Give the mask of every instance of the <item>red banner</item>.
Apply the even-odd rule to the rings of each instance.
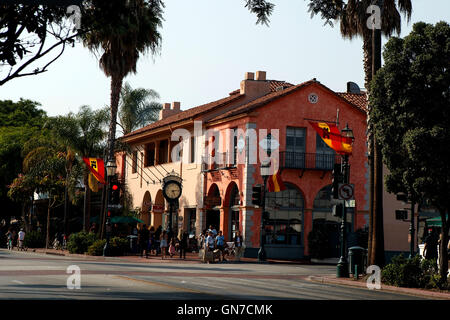
[[[314,122],[308,121],[311,125],[320,136],[325,143],[339,154],[343,155],[352,153],[352,139],[347,137],[343,137],[340,132],[336,125],[332,123],[318,122]]]
[[[285,190],[286,190],[286,188],[281,178],[279,171],[273,175],[268,178],[268,191],[271,192],[279,192]]]
[[[105,177],[105,172],[104,163],[103,159],[99,158],[87,158],[83,157],[83,160],[90,170],[94,176],[100,183],[105,184],[106,184]]]

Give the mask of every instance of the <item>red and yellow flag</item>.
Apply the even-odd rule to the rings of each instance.
[[[91,172],[98,181],[103,184],[106,184],[105,177],[104,161],[100,158],[87,158],[83,157],[83,160],[90,170]]]
[[[281,175],[279,171],[276,172],[276,173],[269,177],[268,182],[268,191],[271,192],[279,192],[285,190],[286,188],[281,178]]]
[[[347,137],[343,137],[340,132],[336,125],[332,123],[318,122],[314,122],[308,121],[311,125],[320,136],[327,145],[334,150],[339,154],[343,155],[348,154],[348,155],[352,153],[352,139]]]

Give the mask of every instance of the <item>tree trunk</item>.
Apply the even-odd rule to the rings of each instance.
[[[90,221],[90,202],[91,194],[88,181],[89,172],[85,172],[84,177],[85,190],[84,199],[83,221],[83,231],[87,231]]]
[[[49,249],[50,241],[49,234],[50,236],[50,218],[51,208],[50,197],[48,200],[48,209],[47,218],[46,235],[46,249]]]
[[[446,219],[446,214],[445,210],[440,212],[442,222],[441,235],[441,242],[439,248],[440,252],[439,253],[439,265],[440,275],[442,280],[442,284],[447,282],[448,265],[448,253],[447,249],[448,243],[448,239],[449,239],[448,235],[450,224],[448,219]],[[449,212],[450,214],[450,211],[446,210]]]
[[[369,125],[370,136],[370,140],[369,144],[372,148],[370,156],[370,175],[372,175],[370,190],[372,197],[370,197],[370,210],[369,214],[372,215],[371,240],[371,246],[369,258],[369,264],[373,265],[384,266],[385,259],[384,255],[383,208],[383,164],[380,145],[379,145],[375,136],[376,124],[371,123],[369,118],[370,126]],[[372,32],[372,79],[374,78],[376,73],[381,67],[381,29],[374,29]]]
[[[108,144],[109,155],[108,159],[114,159],[114,146],[116,131],[117,116],[120,94],[122,86],[123,78],[122,76],[112,75],[111,80],[111,93],[110,97],[111,101],[110,111],[111,113],[111,117],[109,129],[109,139]]]

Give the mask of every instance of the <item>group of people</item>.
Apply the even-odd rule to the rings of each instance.
[[[210,228],[203,231],[200,237],[200,247],[204,249],[204,254],[209,251],[219,250],[221,260],[226,262],[226,256],[230,254],[228,249],[234,249],[235,260],[239,261],[243,253],[243,238],[238,230],[236,233],[232,241],[233,243],[232,248],[229,248],[222,231],[218,231],[211,225],[208,227]]]
[[[138,232],[138,237],[137,241],[140,256],[143,257],[144,253],[147,259],[152,253],[156,256],[161,254],[161,259],[165,259],[168,255],[171,258],[179,252],[180,259],[186,259],[186,253],[188,246],[189,236],[187,232],[180,229],[176,237],[169,231],[163,230],[160,225],[156,230],[152,225],[149,229],[145,223]]]
[[[13,250],[14,247],[17,246],[18,250],[25,250],[24,244],[25,236],[25,232],[22,227],[18,233],[17,234],[15,230],[11,228],[10,228],[5,235],[6,235],[7,241],[7,246],[8,250]]]

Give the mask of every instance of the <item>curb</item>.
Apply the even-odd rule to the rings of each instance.
[[[446,293],[430,291],[420,289],[412,288],[407,288],[392,286],[381,284],[381,290],[386,291],[397,293],[406,294],[414,296],[426,297],[430,298],[446,300],[450,300],[450,293]],[[351,280],[338,279],[333,277],[328,276],[309,276],[305,279],[312,282],[318,282],[323,283],[343,285],[348,286],[368,289],[365,283],[359,281]]]

